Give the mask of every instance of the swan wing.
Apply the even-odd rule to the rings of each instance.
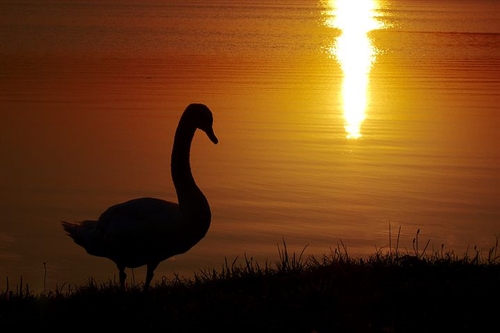
[[[148,260],[162,260],[177,253],[179,248],[178,241],[182,232],[181,215],[178,204],[154,198],[139,198],[109,207],[100,217],[96,227],[96,238],[102,244],[100,254],[110,258],[117,262],[122,262],[128,267],[136,267],[146,264]]]
[[[104,229],[108,232],[121,232],[129,228],[151,228],[158,224],[175,224],[179,222],[181,217],[178,204],[155,198],[139,198],[115,205],[107,209],[99,218],[99,228]]]

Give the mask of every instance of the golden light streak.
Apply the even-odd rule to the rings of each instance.
[[[355,139],[361,137],[361,126],[366,117],[366,111],[368,99],[369,74],[374,61],[376,51],[372,44],[368,35],[370,31],[381,27],[381,23],[374,18],[377,0],[331,0],[326,2],[326,17],[325,24],[330,27],[340,29],[341,33],[329,51],[340,63],[344,76],[343,80],[342,91],[346,136]]]

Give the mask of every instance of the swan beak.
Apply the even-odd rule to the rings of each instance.
[[[214,128],[210,127],[204,130],[207,135],[211,141],[215,144],[219,143],[218,142],[218,139],[214,133],[213,129]]]

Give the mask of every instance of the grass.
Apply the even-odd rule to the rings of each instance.
[[[378,251],[366,259],[350,257],[343,242],[322,257],[304,257],[302,253],[289,253],[285,241],[278,247],[279,260],[261,265],[246,255],[242,260],[226,261],[220,269],[200,271],[190,279],[175,278],[158,282],[146,293],[142,292],[141,285],[129,285],[125,292],[121,292],[118,284],[113,281],[98,283],[92,279],[82,286],[62,288],[37,294],[21,283],[12,290],[8,287],[0,293],[0,327],[20,330],[27,328],[80,331],[91,329],[102,331],[106,329],[139,329],[143,331],[188,332],[407,332],[454,332],[495,331],[499,329],[498,319],[500,294],[500,255],[498,251],[498,236],[495,245],[485,254],[474,248],[460,256],[443,248],[428,254],[428,241],[423,248],[419,247],[418,230],[411,250],[399,250],[399,232],[394,245],[391,239],[387,249]]]

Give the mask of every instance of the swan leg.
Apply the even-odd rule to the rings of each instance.
[[[127,275],[125,272],[125,267],[123,266],[118,266],[119,274],[120,286],[123,291],[125,287],[125,282]]]
[[[148,289],[154,275],[154,271],[157,267],[159,264],[159,262],[154,262],[156,263],[148,263],[147,266],[147,271],[146,278],[144,286],[144,291],[146,291]]]

